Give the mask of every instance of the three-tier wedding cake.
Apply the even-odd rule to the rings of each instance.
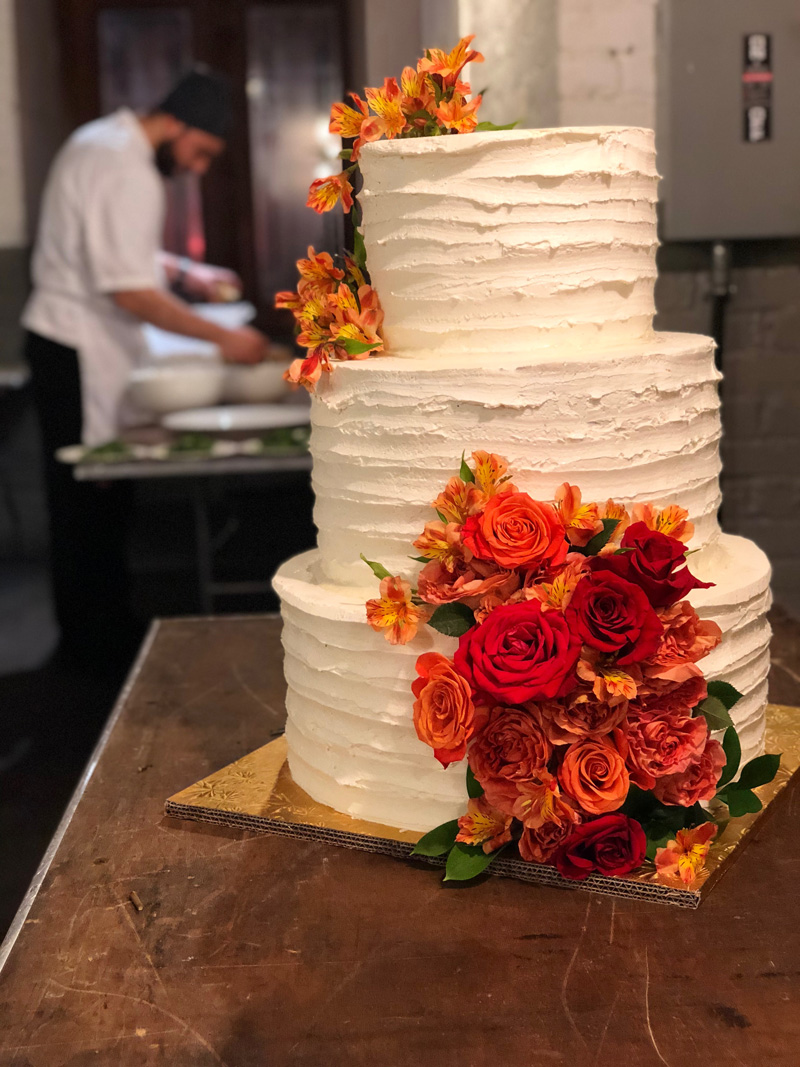
[[[376,587],[361,554],[412,581],[420,569],[410,546],[431,516],[431,504],[453,472],[454,458],[478,448],[507,458],[519,490],[546,501],[562,483],[578,483],[587,499],[684,506],[694,524],[690,570],[711,586],[688,596],[701,618],[718,622],[724,640],[702,663],[707,679],[723,677],[744,695],[731,712],[746,760],[763,753],[769,653],[770,564],[754,543],[719,531],[719,406],[713,342],[707,337],[653,332],[658,174],[651,130],[600,127],[576,129],[524,130],[381,141],[361,147],[363,229],[370,275],[385,312],[386,355],[342,364],[320,381],[312,404],[312,446],[319,548],[287,562],[274,579],[283,610],[289,763],[292,777],[312,798],[342,812],[390,826],[423,831],[460,816],[467,806],[464,773],[440,766],[415,731],[412,712],[416,660],[426,650],[452,656],[459,642],[425,626],[411,642],[394,648],[366,624],[364,604]]]

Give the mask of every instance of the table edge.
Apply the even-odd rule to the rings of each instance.
[[[117,722],[121,715],[133,687],[136,682],[163,620],[155,619],[151,624],[140,649],[78,783],[66,807],[56,830],[42,858],[31,882],[0,946],[0,975],[5,966],[62,841]]]

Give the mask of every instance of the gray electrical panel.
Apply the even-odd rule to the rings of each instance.
[[[800,0],[661,0],[659,11],[659,168],[664,177],[660,194],[663,206],[662,231],[666,240],[690,240],[788,237],[800,235]]]

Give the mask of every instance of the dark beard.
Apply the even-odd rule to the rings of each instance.
[[[171,178],[175,176],[177,172],[177,164],[175,159],[171,142],[163,142],[156,147],[155,154],[155,163],[157,168],[163,177],[167,178]]]

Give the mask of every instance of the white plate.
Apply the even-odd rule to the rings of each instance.
[[[162,425],[172,430],[195,432],[220,432],[251,431],[307,425],[310,420],[310,409],[297,405],[274,404],[276,405],[236,405],[186,410],[169,414],[162,418]]]

